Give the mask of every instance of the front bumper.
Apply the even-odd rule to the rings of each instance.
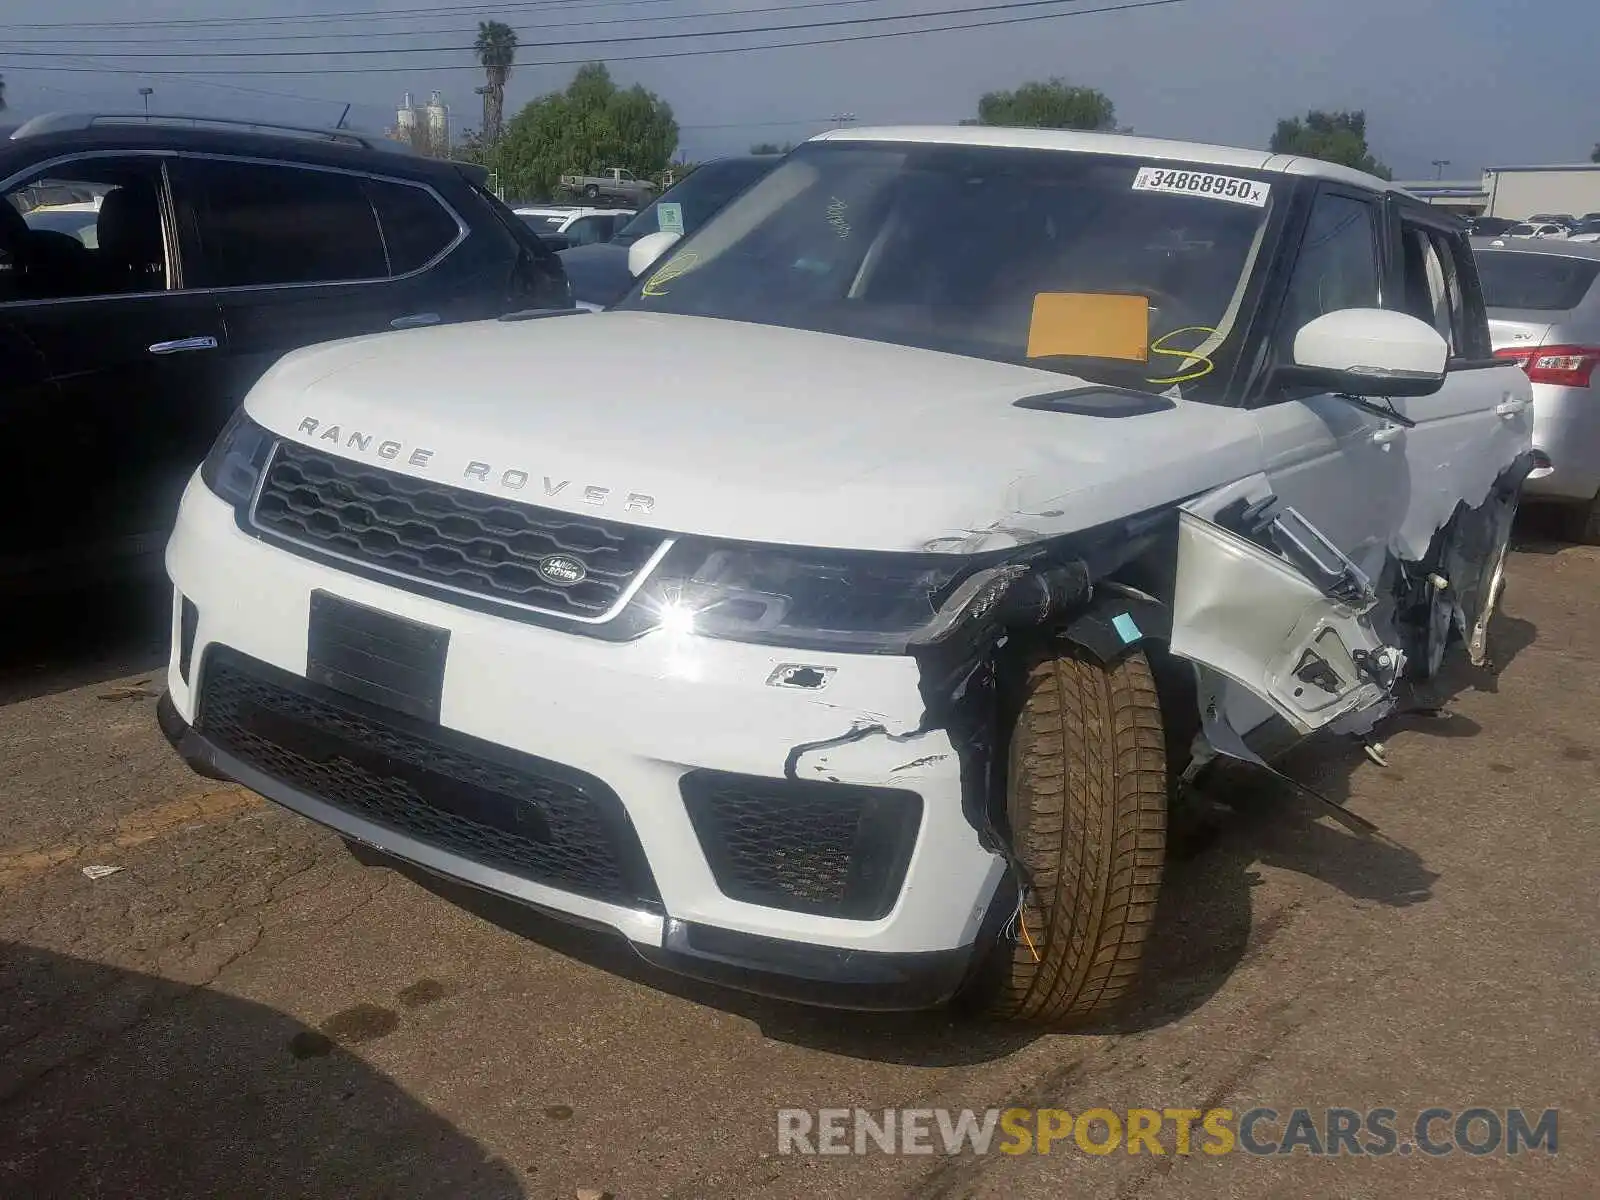
[[[618,645],[476,612],[319,566],[240,532],[231,509],[194,481],[184,499],[166,560],[178,594],[193,603],[188,671],[180,669],[181,601],[174,599],[174,643],[161,726],[195,768],[232,778],[284,806],[397,858],[572,921],[620,932],[644,958],[682,974],[755,992],[850,1008],[910,1009],[936,1005],[954,993],[979,951],[980,931],[1005,871],[1002,860],[982,847],[962,811],[959,761],[945,732],[914,732],[922,712],[915,665],[909,658],[826,654],[654,634]],[[438,725],[448,731],[585,772],[614,792],[636,832],[660,901],[636,908],[557,887],[364,817],[244,760],[194,726],[210,650],[223,646],[297,678],[306,675],[310,597],[313,590],[450,631]],[[923,812],[898,894],[886,912],[871,919],[850,919],[747,902],[725,895],[687,810],[679,781],[698,769],[780,780],[792,756],[800,778],[917,792]],[[827,685],[814,693],[770,686],[777,667],[797,661],[830,669]],[[794,756],[794,750],[870,725],[885,732]]]

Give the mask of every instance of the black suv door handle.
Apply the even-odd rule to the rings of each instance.
[[[149,353],[157,355],[164,355],[192,351],[217,349],[219,344],[217,338],[210,336],[200,336],[153,343],[148,347]]]
[[[437,324],[441,321],[440,314],[433,312],[424,312],[395,318],[390,323],[392,329],[402,329],[429,326]]]

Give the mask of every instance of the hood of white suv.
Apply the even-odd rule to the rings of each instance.
[[[1085,528],[1176,500],[1259,470],[1260,452],[1253,423],[1234,410],[1179,402],[1172,410],[1129,417],[1091,416],[1017,408],[1016,400],[1088,385],[1059,373],[826,334],[692,317],[613,312],[506,322],[485,322],[355,339],[291,353],[263,378],[246,403],[251,417],[286,437],[380,467],[546,507],[674,531],[761,542],[889,550],[987,550]]]

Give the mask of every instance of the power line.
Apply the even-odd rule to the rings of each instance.
[[[399,19],[417,15],[443,17],[470,15],[498,16],[509,12],[531,10],[606,8],[678,3],[683,0],[512,0],[512,2],[455,6],[434,5],[403,9],[344,10],[339,12],[204,18],[182,18],[50,23],[8,23],[2,28],[41,30],[56,29],[169,28],[220,25],[229,27],[248,24],[279,23],[303,24],[330,21],[346,23],[358,17],[364,21]]]
[[[1133,3],[950,24],[924,29],[886,31],[747,46],[714,47],[656,53],[608,55],[606,62],[652,61],[843,44],[1012,25],[1177,5],[1188,0],[1139,0]],[[481,70],[476,62],[405,67],[293,68],[227,68],[229,75],[298,75],[399,74],[422,71]],[[133,75],[151,74],[138,68],[121,68],[108,65],[89,67],[65,67],[42,65],[18,67],[11,63],[0,69]],[[583,58],[518,62],[517,67],[576,66],[596,61],[593,55]],[[189,69],[167,71],[169,77],[202,75],[223,73]],[[759,29],[730,32],[750,33],[767,32]]]
[[[562,29],[606,25],[672,22],[823,8],[846,7],[886,3],[894,0],[804,0],[806,2],[666,15],[615,17],[518,25],[516,32],[543,29]],[[135,38],[111,37],[85,42],[60,36],[39,38],[7,38],[7,45],[31,46],[71,42],[68,51],[110,45],[258,43],[263,42],[322,41],[336,37],[369,36],[365,33],[324,33],[178,36],[164,36]],[[452,27],[439,29],[397,31],[376,35],[389,38],[475,33],[477,28]],[[662,0],[678,4],[682,0]],[[113,55],[122,51],[107,51]]]
[[[288,100],[311,104],[342,105],[345,101],[278,91],[238,84],[219,82],[193,77],[193,74],[141,69],[136,71],[123,72],[103,67],[90,60],[62,54],[67,61],[88,64],[82,68],[50,66],[38,67],[6,68],[8,70],[64,72],[90,71],[105,74],[131,74],[137,77],[173,81],[186,86],[195,86]],[[35,83],[30,86],[61,92],[66,90]],[[354,107],[378,110],[381,106],[357,103]]]
[[[976,13],[1038,8],[1080,2],[1076,0],[1004,0],[1000,2],[905,14],[845,18],[735,29],[641,34],[541,42],[540,49],[621,44],[649,41],[664,41],[874,25],[890,22],[968,15]],[[73,52],[76,58],[113,57],[119,59],[150,58],[170,59],[199,57],[209,59],[252,57],[354,57],[472,52],[472,45],[388,48],[364,48],[270,51],[164,52]],[[58,57],[57,53],[45,51],[9,51],[11,57]]]

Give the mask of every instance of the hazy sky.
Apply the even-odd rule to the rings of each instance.
[[[972,115],[981,92],[1057,75],[1107,91],[1122,122],[1145,134],[1264,147],[1277,117],[1316,107],[1366,108],[1375,151],[1403,178],[1432,178],[1434,159],[1450,159],[1445,177],[1471,178],[1485,165],[1585,161],[1600,136],[1600,2],[1581,0],[1184,0],[1171,6],[853,44],[611,64],[620,82],[640,82],[670,101],[682,127],[682,149],[691,159],[745,150],[753,140],[799,140],[838,113],[854,113],[859,123],[950,122]],[[373,0],[0,0],[0,63],[14,115],[68,108],[137,109],[139,86],[152,86],[157,109],[332,123],[348,100],[353,125],[375,129],[390,123],[402,93],[441,90],[459,127],[477,125],[481,76],[468,53],[221,59],[200,57],[214,52],[468,45],[477,19],[497,15],[519,30],[523,47],[509,87],[508,114],[537,94],[564,86],[574,67],[530,65],[540,59],[570,59],[735,44],[726,39],[638,42],[620,46],[540,47],[550,41],[832,20],[882,14],[972,8],[984,0],[788,0],[794,11],[689,20],[688,14],[779,6],[783,0],[512,0],[493,13],[483,0],[461,0],[475,11],[315,21],[309,15],[376,10]],[[88,22],[229,18],[228,25],[89,27]],[[1063,0],[1057,7],[1016,7],[995,17],[1102,7],[1124,0]],[[60,70],[98,65],[157,72],[214,71],[200,79]],[[96,59],[39,56],[180,50],[197,57]],[[228,66],[315,69],[311,75],[228,75]],[[395,0],[385,11],[424,8],[431,0]],[[171,39],[285,37],[278,43]],[[297,20],[240,24],[236,18],[293,15]],[[791,38],[839,36],[848,29],[823,29]],[[79,23],[83,28],[24,28]]]

